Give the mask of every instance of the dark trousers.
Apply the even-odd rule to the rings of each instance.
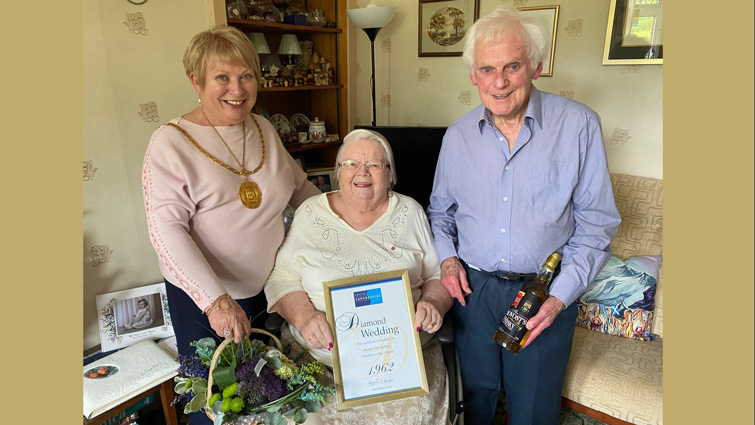
[[[488,273],[480,272],[465,266],[468,281],[473,292],[467,298],[467,306],[463,307],[456,301],[453,308],[454,317],[456,321],[455,336],[457,350],[460,360],[465,404],[465,423],[469,425],[490,425],[494,419],[497,399],[503,380],[510,425],[558,425],[559,419],[562,387],[571,349],[577,311],[576,302],[566,308],[546,330],[517,355],[503,348],[493,341],[493,337],[502,319],[524,282],[520,280],[505,280]]]
[[[218,337],[211,327],[207,316],[198,308],[194,302],[183,290],[166,280],[166,294],[168,298],[169,308],[179,354],[186,356],[195,355],[195,348],[190,343],[205,337]],[[267,305],[264,291],[256,296],[240,300],[236,300],[246,313],[247,318],[252,318],[252,328],[264,328],[264,323],[267,317],[267,313],[259,314],[266,311]],[[192,425],[210,425],[214,423],[201,411],[189,414],[189,420]]]

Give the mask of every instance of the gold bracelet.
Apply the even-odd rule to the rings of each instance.
[[[220,310],[222,308],[218,305],[215,305],[217,302],[218,304],[222,297],[227,297],[230,295],[226,293],[220,296],[214,301],[211,304],[208,310],[202,313],[206,314],[208,317],[210,313]],[[215,306],[213,307],[214,304]]]

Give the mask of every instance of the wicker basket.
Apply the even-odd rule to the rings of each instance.
[[[221,354],[228,345],[233,342],[233,338],[226,338],[217,348],[213,356],[208,378],[207,387],[207,393],[206,397],[209,402],[212,395],[213,376],[212,374]],[[278,350],[282,352],[283,348],[281,341],[273,334],[263,329],[251,328],[251,334],[263,334],[272,338]],[[210,419],[214,421],[215,417],[214,413],[209,405],[205,405],[205,413]]]

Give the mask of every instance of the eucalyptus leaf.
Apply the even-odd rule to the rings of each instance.
[[[224,412],[222,410],[222,400],[218,400],[213,404],[212,409],[213,413],[217,416],[217,415],[221,415],[222,416]]]
[[[177,394],[183,394],[189,391],[188,387],[187,389],[185,383],[186,382],[177,382],[174,388],[174,392]]]
[[[281,362],[280,358],[276,357],[272,357],[267,359],[267,362],[270,367],[275,370],[279,369],[281,366]]]
[[[273,425],[288,425],[288,422],[286,418],[285,417],[281,415],[273,423]]]
[[[205,406],[207,400],[204,394],[200,395],[198,394],[185,406],[184,413],[191,413],[199,411]]]
[[[272,412],[278,412],[281,406],[279,405],[275,405],[268,408],[267,411]]]
[[[295,415],[294,415],[293,419],[295,423],[300,424],[306,421],[307,417],[307,410],[303,408],[297,410]]]
[[[223,421],[224,414],[222,411],[218,414],[216,414],[214,420],[213,425],[222,425]]]
[[[196,395],[203,395],[201,396],[205,398],[206,401],[207,385],[208,381],[202,378],[197,378],[193,381],[192,388],[192,389]]]
[[[308,412],[313,413],[317,412],[321,409],[321,405],[319,401],[310,399],[306,400],[305,407],[307,411]]]
[[[284,415],[284,416],[288,418],[292,418],[296,412],[296,408],[294,408],[289,410],[282,414]]]

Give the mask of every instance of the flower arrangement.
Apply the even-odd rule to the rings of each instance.
[[[191,343],[197,352],[191,356],[179,356],[179,371],[181,375],[175,378],[175,391],[178,395],[174,403],[182,400],[187,402],[184,412],[191,413],[205,409],[216,425],[239,421],[248,424],[286,425],[288,417],[298,424],[305,423],[308,413],[317,412],[325,403],[326,395],[334,392],[333,388],[319,384],[315,376],[323,373],[324,365],[318,361],[297,365],[297,361],[304,353],[292,360],[279,350],[266,345],[260,341],[247,339],[238,345],[231,341],[224,342],[218,348],[214,339],[207,337]],[[213,368],[213,357],[216,361]]]

